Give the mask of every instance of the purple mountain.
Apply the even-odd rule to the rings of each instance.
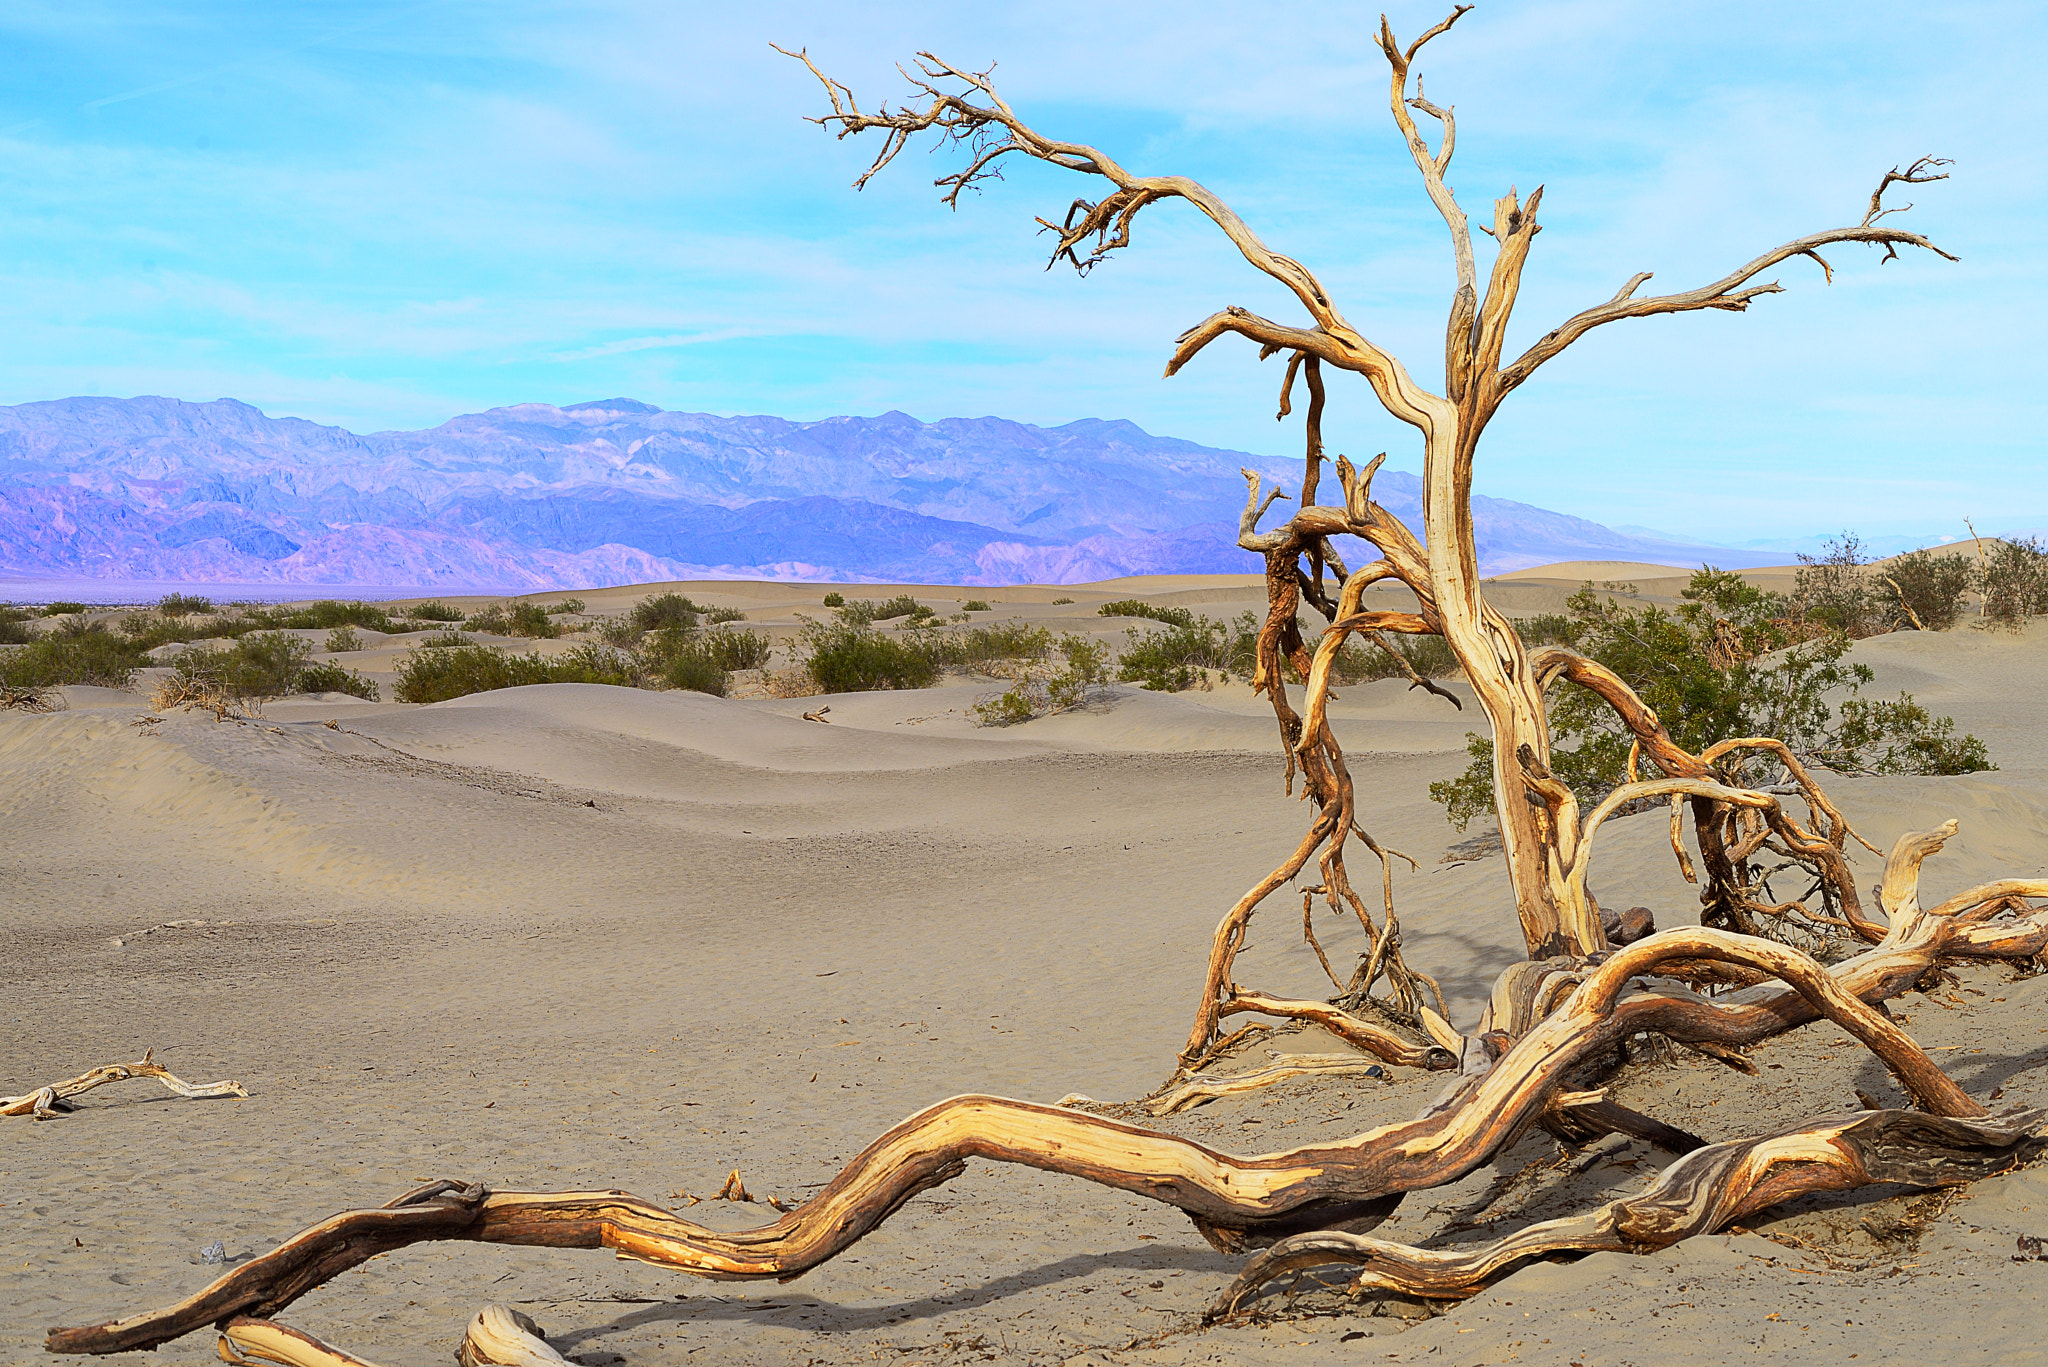
[[[14,576],[234,584],[337,584],[518,591],[710,576],[983,584],[1086,581],[1128,574],[1250,572],[1256,561],[1233,545],[1245,465],[1292,482],[1284,462],[1151,435],[1129,422],[1085,420],[1050,429],[990,417],[922,423],[901,413],[808,422],[667,412],[626,398],[558,407],[528,403],[455,418],[431,430],[364,434],[264,413],[230,398],[202,404],[143,397],[69,399],[0,408],[0,572]],[[1630,535],[1525,504],[1479,497],[1474,500],[1482,567],[1489,573],[1567,559],[1640,560],[1679,566],[1757,556]],[[1381,502],[1419,528],[1417,477],[1383,471],[1374,485]]]

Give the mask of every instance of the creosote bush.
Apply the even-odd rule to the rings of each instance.
[[[1126,646],[1119,655],[1117,677],[1124,682],[1136,682],[1149,691],[1176,692],[1208,684],[1212,669],[1227,679],[1232,675],[1249,678],[1256,668],[1257,619],[1247,611],[1229,623],[1200,616],[1160,631],[1142,633],[1136,628],[1128,629]],[[1165,612],[1183,612],[1179,609],[1154,609]]]
[[[746,620],[746,613],[742,608],[729,607],[716,607],[708,609],[705,615],[706,621],[713,625]]]
[[[864,622],[843,619],[833,623],[809,622],[803,630],[803,667],[815,683],[828,693],[929,687],[937,681],[944,665],[943,651],[933,632],[923,631],[883,634]]]
[[[1098,609],[1098,615],[1105,617],[1132,617],[1152,620],[1183,628],[1193,627],[1196,621],[1195,614],[1187,608],[1153,606],[1138,599],[1105,602]]]
[[[306,639],[281,632],[248,633],[226,649],[198,647],[180,653],[173,662],[176,675],[192,698],[216,698],[225,703],[258,704],[265,700],[294,694],[342,693],[375,702],[380,697],[376,682],[336,664],[311,662],[312,646]]]
[[[987,612],[993,610],[987,601],[978,599],[969,599],[962,604],[961,611],[969,613],[976,612]]]
[[[830,608],[839,608],[845,606],[846,600],[842,594],[836,591],[826,592],[821,601],[823,606]]]
[[[521,603],[508,605],[494,605],[470,617],[463,623],[466,630],[496,635],[541,639],[554,639],[560,635],[560,628],[538,604]]]
[[[325,648],[328,653],[348,653],[361,651],[366,643],[354,627],[343,626],[335,628],[329,632],[325,642]]]
[[[7,605],[0,605],[0,644],[25,644],[35,639],[35,632],[27,625],[35,615],[25,609]]]
[[[1893,631],[1916,626],[1932,631],[1942,631],[1954,626],[1962,614],[1976,574],[1971,558],[1959,553],[1938,554],[1921,549],[1899,557],[1873,571],[1887,600],[1884,620]]]
[[[404,610],[404,615],[412,620],[436,622],[457,622],[463,620],[465,615],[461,610],[446,603],[434,599]]]
[[[212,614],[216,609],[212,601],[206,597],[172,593],[161,598],[154,609],[160,614],[167,617],[180,617],[191,614]]]
[[[587,683],[635,686],[639,673],[629,656],[600,645],[584,643],[561,655],[511,655],[501,647],[485,645],[457,645],[415,650],[400,663],[394,695],[399,702],[430,703],[488,691],[544,683]]]
[[[695,629],[700,615],[704,610],[685,596],[672,592],[650,596],[634,606],[628,615],[628,620],[633,628],[643,632],[670,629]]]
[[[584,613],[587,605],[584,599],[576,597],[569,597],[547,607],[544,611],[549,615],[572,615]]]
[[[77,614],[89,611],[91,607],[85,603],[65,600],[66,601],[54,601],[45,605],[42,610],[42,616],[52,617]]]
[[[1058,639],[1057,649],[1065,663],[1057,673],[1046,674],[1026,667],[1012,687],[1002,693],[976,701],[972,710],[981,725],[1005,726],[1072,709],[1086,702],[1090,690],[1106,682],[1110,653],[1106,644],[1069,632]]]
[[[2007,627],[2020,627],[2032,616],[2048,614],[2048,551],[2037,538],[2023,540],[2002,539],[1989,549],[1983,573],[1984,615],[1991,621]]]
[[[88,685],[126,689],[147,660],[141,648],[132,641],[108,630],[103,624],[72,617],[53,632],[35,637],[28,644],[0,653],[0,684],[20,689],[38,689],[70,685]]]
[[[1861,698],[1858,691],[1875,678],[1870,667],[1844,660],[1852,642],[1845,631],[1827,630],[1816,636],[1785,597],[1748,584],[1738,575],[1708,568],[1695,573],[1676,611],[1618,603],[1589,583],[1571,597],[1564,618],[1544,621],[1542,631],[1613,670],[1652,708],[1675,741],[1695,754],[1724,739],[1745,736],[1777,736],[1804,762],[1845,774],[1957,774],[1991,768],[1986,748],[1975,736],[1956,737],[1952,720],[1933,718],[1907,694],[1890,701]],[[1551,771],[1588,804],[1624,782],[1632,734],[1599,698],[1568,683],[1559,685],[1550,707]],[[1469,765],[1463,776],[1431,785],[1430,793],[1457,828],[1494,809],[1491,740],[1468,734]],[[1775,762],[1744,750],[1726,760],[1729,781],[1750,786]],[[1817,591],[1831,581],[1809,581],[1810,603],[1844,603]],[[1845,692],[1850,696],[1834,707],[1827,698]],[[1836,620],[1853,620],[1846,608]]]

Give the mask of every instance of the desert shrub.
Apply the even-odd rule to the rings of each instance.
[[[641,631],[694,628],[702,609],[685,596],[671,592],[649,597],[633,607],[628,615],[631,625]]]
[[[35,639],[35,633],[27,624],[34,615],[24,609],[0,604],[0,644],[25,644]]]
[[[1791,606],[1801,620],[1854,639],[1877,634],[1884,630],[1885,607],[1878,595],[1873,592],[1866,566],[1870,563],[1857,536],[1847,531],[1824,542],[1820,556],[1799,555],[1800,567],[1796,574]]]
[[[56,601],[45,605],[42,610],[42,616],[51,617],[83,613],[90,610],[88,605],[80,602],[66,601]]]
[[[172,593],[161,598],[156,605],[156,611],[164,617],[180,617],[192,614],[213,614],[216,606],[206,597]]]
[[[1618,604],[1587,585],[1567,603],[1577,649],[1617,673],[1656,713],[1678,744],[1697,754],[1718,740],[1741,736],[1776,736],[1807,762],[1843,773],[1960,773],[1988,767],[1988,755],[1975,736],[1954,737],[1952,721],[1932,718],[1906,694],[1892,703],[1862,699],[1857,692],[1875,676],[1868,666],[1844,661],[1851,639],[1841,630],[1799,641],[1803,627],[1783,596],[1755,588],[1736,575],[1707,568],[1695,573],[1676,612]],[[1623,782],[1633,736],[1594,694],[1563,684],[1550,703],[1551,770],[1589,804]],[[1469,768],[1458,778],[1430,785],[1430,793],[1457,826],[1494,809],[1491,739],[1468,734]],[[1745,784],[1762,781],[1754,771],[1775,761],[1740,751],[1723,763],[1729,779]],[[1828,694],[1847,692],[1838,709],[1829,705]]]
[[[842,620],[831,624],[809,623],[802,635],[804,651],[803,668],[825,692],[844,692],[928,687],[937,681],[943,664],[943,647],[930,632],[883,635],[864,623]]]
[[[230,649],[191,649],[179,655],[173,665],[190,698],[178,698],[218,707],[214,699],[230,703],[259,703],[266,699],[302,693],[343,693],[373,701],[380,697],[377,685],[357,672],[335,664],[310,662],[310,642],[281,632],[261,632],[244,635]]]
[[[560,635],[559,627],[538,604],[521,603],[506,605],[494,605],[470,617],[464,624],[465,629],[490,634],[540,639],[553,639]]]
[[[380,700],[380,691],[377,683],[358,672],[336,664],[315,662],[302,667],[294,681],[292,691],[296,693],[340,693],[355,696],[371,702]]]
[[[839,608],[845,606],[846,600],[842,594],[836,591],[826,592],[822,599],[822,605],[828,608]]]
[[[591,627],[603,642],[618,649],[631,649],[637,646],[646,633],[634,624],[631,614],[602,618]]]
[[[1099,605],[1098,615],[1105,617],[1132,617],[1152,620],[1183,628],[1193,627],[1196,621],[1195,614],[1188,609],[1156,606],[1134,599],[1109,602]]]
[[[574,597],[568,597],[546,608],[545,612],[549,615],[573,615],[583,613],[586,609],[586,602],[580,598]]]
[[[971,629],[941,638],[940,646],[945,664],[982,673],[1000,672],[1002,666],[1023,662],[1045,661],[1054,646],[1050,630],[1014,621]]]
[[[2024,540],[2000,539],[1990,548],[1983,568],[1981,588],[1985,618],[2003,625],[2017,627],[2032,616],[2048,614],[2048,551],[2037,538]]]
[[[758,669],[767,667],[773,648],[766,634],[749,631],[721,631],[703,633],[703,647],[712,659],[728,670]]]
[[[354,628],[345,626],[335,628],[329,632],[325,642],[325,650],[330,653],[349,653],[364,649],[364,640]]]
[[[502,648],[483,644],[413,651],[399,666],[395,696],[400,702],[429,703],[494,690],[535,684],[570,682],[632,686],[639,681],[632,661],[602,646],[587,644],[557,656],[510,655]]]
[[[719,624],[736,621],[741,621],[747,619],[745,611],[736,607],[717,607],[708,609],[705,615],[707,621],[712,624]]]
[[[345,626],[361,627],[389,634],[398,629],[383,607],[358,601],[319,600],[302,607],[266,608],[260,605],[250,605],[240,614],[251,623],[251,630],[322,630]]]
[[[1235,673],[1248,678],[1256,669],[1256,644],[1260,622],[1248,611],[1229,623],[1198,616],[1189,623],[1142,635],[1135,627],[1127,631],[1127,645],[1119,656],[1117,678],[1154,691],[1181,691],[1209,682],[1209,671],[1216,670],[1226,678]]]
[[[1976,574],[1970,558],[1958,553],[1939,555],[1921,549],[1895,559],[1876,572],[1884,625],[1893,631],[1913,626],[1915,618],[1925,630],[1944,630],[1956,624]]]
[[[763,634],[743,631],[702,632],[673,629],[648,634],[638,657],[651,679],[662,685],[724,696],[728,690],[732,670],[764,668],[771,654],[771,644]]]
[[[85,623],[75,619],[56,632],[39,637],[25,645],[0,654],[0,684],[19,689],[37,689],[69,685],[93,685],[125,689],[148,660],[134,642],[107,630],[101,623]]]
[[[972,599],[966,601],[960,609],[964,612],[986,612],[992,610],[991,606],[986,600]]]
[[[451,629],[431,634],[416,644],[417,649],[444,649],[464,647],[473,644],[472,638],[459,631]]]
[[[867,600],[858,600],[844,603],[837,612],[841,620],[849,625],[860,626],[903,618],[915,620],[926,619],[935,616],[934,610],[920,603],[911,595],[899,594],[879,603]]]
[[[1568,614],[1549,613],[1515,621],[1514,625],[1524,644],[1530,646],[1552,644],[1570,647],[1576,644],[1578,627]]]
[[[1050,600],[1052,605],[1071,605],[1075,600],[1070,597],[1062,596]]]
[[[456,622],[463,620],[465,614],[459,609],[438,600],[431,600],[404,610],[404,615],[417,621]]]
[[[1005,692],[978,700],[972,708],[976,719],[982,725],[1007,726],[1070,709],[1086,701],[1089,690],[1102,684],[1107,677],[1110,654],[1106,644],[1070,632],[1059,637],[1058,649],[1065,662],[1060,672],[1043,677],[1028,672]]]

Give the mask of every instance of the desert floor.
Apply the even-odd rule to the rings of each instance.
[[[338,1209],[379,1204],[428,1178],[465,1177],[502,1189],[623,1189],[657,1201],[711,1195],[736,1168],[754,1193],[803,1197],[889,1123],[950,1093],[1137,1098],[1171,1071],[1217,917],[1299,837],[1306,810],[1283,793],[1270,713],[1239,684],[1169,697],[1118,687],[1084,710],[996,731],[969,722],[986,680],[915,692],[756,700],[554,684],[417,707],[331,698],[283,700],[245,723],[177,712],[147,724],[141,695],[75,688],[55,715],[0,714],[0,920],[7,949],[0,1094],[156,1050],[186,1080],[241,1079],[247,1099],[186,1102],[137,1080],[94,1092],[60,1120],[0,1119],[0,1361],[36,1362],[44,1327],[117,1317],[175,1301],[218,1275],[199,1252],[218,1239],[239,1263]],[[1985,1181],[1951,1204],[1885,1190],[1805,1204],[1658,1255],[1533,1264],[1446,1313],[1312,1285],[1256,1321],[1202,1329],[1198,1313],[1238,1270],[1172,1209],[1070,1180],[977,1163],[837,1260],[789,1285],[708,1283],[597,1253],[431,1244],[380,1258],[299,1301],[283,1320],[385,1367],[445,1362],[467,1318],[493,1300],[529,1313],[582,1364],[926,1362],[1323,1363],[2039,1362],[2048,1263],[2012,1261],[2018,1235],[2048,1236],[2048,1166]],[[1954,815],[1963,831],[1925,875],[1932,892],[2048,871],[2048,622],[2025,633],[1898,634],[1858,644],[1885,694],[1905,689],[1987,741],[2000,770],[1962,778],[1835,780],[1838,803],[1876,845]],[[1499,857],[1443,863],[1454,833],[1424,790],[1464,767],[1463,736],[1482,720],[1392,681],[1348,689],[1332,710],[1375,835],[1419,861],[1394,877],[1411,962],[1439,976],[1461,1023],[1521,947]],[[1758,1048],[1755,1079],[1694,1056],[1628,1073],[1620,1098],[1718,1141],[1900,1095],[1882,1068],[1825,1024]],[[1456,1186],[1412,1196],[1384,1236],[1468,1243],[1641,1186],[1668,1156],[1617,1141],[1569,1156],[1540,1133]],[[1982,969],[1895,1008],[1973,1094],[2048,1105],[2048,979]],[[1265,1152],[1414,1115],[1443,1079],[1403,1072],[1395,1079],[1292,1083],[1159,1122],[1233,1152]],[[1594,876],[1601,899],[1682,923],[1696,906],[1653,815],[1606,827]],[[1003,614],[1097,626],[1093,603],[1132,594],[1234,612],[1259,600],[1255,580],[1018,590],[915,590],[934,601],[986,597]],[[1328,993],[1287,892],[1271,900],[1237,977],[1294,996]],[[817,588],[706,584],[684,588],[786,634]],[[689,1217],[729,1229],[774,1218],[767,1206],[705,1201]],[[1583,577],[1575,568],[1520,579],[1534,612]],[[1339,971],[1357,955],[1358,931],[1318,913]],[[143,1360],[212,1361],[212,1334],[195,1334]],[[1335,1041],[1302,1033],[1273,1050],[1336,1053]],[[387,677],[398,639],[358,662]]]

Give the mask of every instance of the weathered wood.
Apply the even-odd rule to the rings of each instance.
[[[471,1322],[456,1356],[460,1367],[569,1367],[568,1360],[547,1343],[539,1326],[527,1316],[505,1305],[486,1305]]]
[[[1168,1115],[1227,1096],[1239,1095],[1302,1076],[1386,1076],[1385,1069],[1378,1064],[1339,1055],[1279,1055],[1268,1065],[1238,1073],[1196,1074],[1142,1102],[1144,1110],[1155,1116]]]
[[[1346,1232],[1320,1232],[1289,1237],[1253,1259],[1208,1311],[1210,1321],[1243,1311],[1275,1278],[1330,1264],[1360,1265],[1354,1289],[1392,1291],[1435,1300],[1463,1300],[1530,1258],[1564,1253],[1656,1251],[1800,1195],[1888,1182],[1933,1187],[1960,1185],[2011,1170],[2041,1150],[2040,1111],[2025,1111],[1985,1120],[1948,1119],[1886,1109],[1810,1121],[1774,1134],[1705,1147],[1672,1164],[1644,1191],[1580,1215],[1534,1224],[1491,1244],[1460,1250],[1428,1250]]]
[[[153,1079],[178,1096],[190,1099],[208,1099],[228,1097],[245,1097],[249,1094],[240,1082],[230,1080],[206,1084],[187,1083],[153,1060],[153,1048],[136,1062],[98,1067],[72,1078],[17,1096],[0,1097],[0,1116],[30,1115],[38,1120],[53,1118],[74,1108],[69,1104],[71,1098],[113,1082],[136,1078]]]

